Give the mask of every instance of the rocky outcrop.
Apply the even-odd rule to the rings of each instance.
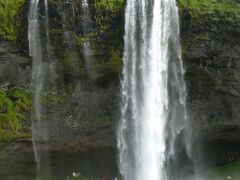
[[[101,144],[110,146],[115,144],[115,126],[117,117],[119,97],[119,80],[122,64],[121,59],[123,48],[123,11],[124,2],[117,6],[109,4],[96,4],[90,0],[91,21],[87,21],[87,27],[84,32],[83,17],[80,4],[74,9],[76,14],[74,22],[64,18],[64,14],[69,14],[69,8],[56,0],[49,1],[50,33],[52,52],[52,58],[55,65],[57,75],[52,83],[47,77],[44,98],[44,111],[42,127],[51,141],[61,141],[66,138],[66,143],[74,139],[78,144],[96,146]],[[183,57],[186,71],[186,79],[188,91],[188,110],[195,138],[205,143],[222,141],[231,142],[240,142],[240,116],[238,112],[240,108],[240,44],[238,40],[240,33],[240,23],[238,6],[237,2],[213,1],[209,0],[207,4],[194,0],[192,4],[184,0],[179,0],[181,23]],[[15,52],[10,53],[14,48],[10,48],[0,52],[0,77],[11,86],[17,86],[30,87],[31,62],[29,58],[17,56]],[[40,10],[40,18],[43,24],[41,32],[43,44],[45,39],[44,18],[44,9],[42,4]],[[27,48],[27,40],[23,38],[17,42]],[[26,10],[19,19],[26,21]],[[84,43],[87,41],[90,48],[84,51]],[[26,24],[22,23],[23,29],[26,37]],[[71,43],[69,44],[66,34],[70,34]],[[48,73],[48,77],[53,76]]]
[[[215,1],[210,1],[205,4],[199,1],[195,1],[186,5],[184,0],[180,1],[181,13],[183,58],[185,63],[186,74],[185,75],[188,91],[188,106],[189,116],[193,130],[194,143],[197,147],[201,154],[209,155],[204,157],[206,162],[221,163],[230,161],[239,158],[237,154],[237,147],[240,141],[240,113],[239,115],[240,102],[240,44],[237,38],[240,34],[239,4],[235,2]],[[198,160],[203,162],[203,156],[200,156]]]
[[[236,8],[221,10],[216,7],[224,8],[225,2],[211,2],[210,0],[208,6],[210,10],[204,9],[203,4],[199,3],[197,7],[186,7],[182,9],[182,35],[182,40],[186,73],[186,79],[188,87],[188,104],[190,116],[193,125],[199,132],[203,140],[220,139],[235,141],[235,140],[239,141],[240,135],[239,127],[240,123],[240,117],[238,111],[240,107],[240,44],[237,39],[240,34],[239,27],[240,19],[237,17],[240,13]],[[231,5],[235,5],[233,1]]]
[[[8,83],[10,87],[11,86],[17,86],[22,87],[29,88],[30,83],[31,67],[31,61],[29,57],[20,56],[18,49],[12,46],[10,43],[6,42],[0,42],[0,64],[1,62],[0,71],[0,83]]]

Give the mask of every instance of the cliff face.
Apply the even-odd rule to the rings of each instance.
[[[47,130],[51,140],[74,139],[78,140],[79,144],[94,145],[113,145],[115,137],[114,131],[117,117],[119,94],[119,78],[121,74],[124,24],[124,3],[120,1],[89,1],[88,18],[83,12],[84,6],[77,1],[72,1],[73,5],[51,0],[49,4],[50,32],[52,51],[52,57],[56,65],[56,82],[53,89],[50,81],[46,80],[44,103],[45,108],[44,113],[47,121],[41,126]],[[221,141],[232,142],[240,142],[240,116],[238,112],[240,108],[240,44],[238,40],[240,33],[240,3],[235,0],[204,0],[200,2],[196,0],[180,0],[179,5],[181,21],[181,31],[183,55],[186,72],[186,79],[188,91],[188,109],[195,137],[204,143]],[[16,70],[9,70],[6,76],[6,69],[0,68],[0,77],[13,86],[29,88],[30,69],[31,61],[29,57],[21,60],[16,59],[6,58],[9,64],[8,68],[17,68],[22,75],[11,78]],[[27,50],[26,32],[27,20],[26,10],[19,18],[22,25],[20,29],[24,31],[14,39],[19,39],[16,44],[23,50]],[[40,4],[40,19],[44,25],[44,5]],[[43,24],[41,31],[44,45],[45,33]],[[70,40],[64,35],[70,34]],[[74,9],[75,15],[71,14]],[[27,8],[27,3],[23,7]]]
[[[240,34],[240,4],[236,1],[190,1],[192,3],[180,2],[182,18],[182,41],[183,53],[186,69],[186,79],[188,86],[188,99],[190,115],[194,127],[198,130],[203,141],[220,140],[235,141],[239,141],[240,135],[239,127],[240,89],[240,44],[237,38]]]
[[[181,20],[183,59],[184,59],[186,72],[185,76],[188,88],[188,104],[189,116],[193,129],[193,135],[197,144],[203,144],[202,149],[209,153],[208,160],[218,157],[218,162],[224,162],[228,161],[229,157],[239,158],[236,152],[236,147],[239,143],[240,133],[239,129],[240,121],[239,117],[240,99],[240,49],[240,44],[237,38],[240,34],[240,13],[239,2],[235,1],[190,1],[188,2],[183,0],[179,2],[181,16]]]
[[[47,56],[46,41],[46,37],[44,1],[40,1],[39,8],[39,17],[43,59],[45,75],[42,103],[42,121],[40,131],[47,136],[49,141],[60,141],[68,147],[68,141],[75,139],[77,144],[81,145],[100,146],[112,146],[115,142],[115,121],[118,109],[119,79],[122,64],[121,60],[123,33],[123,9],[124,5],[122,1],[100,1],[102,2],[89,1],[89,4],[81,4],[80,1],[68,1],[71,3],[64,3],[57,0],[49,1],[49,28],[51,52],[51,63],[55,65],[53,71],[48,70],[49,60]],[[33,96],[31,84],[31,59],[28,54],[27,27],[27,15],[29,5],[27,1],[20,6],[14,22],[8,23],[15,28],[11,39],[6,36],[1,36],[0,50],[1,50],[0,58],[5,60],[1,62],[4,68],[0,68],[0,75],[2,82],[1,86],[4,86],[2,90],[6,93],[14,87],[20,87],[31,91]],[[23,115],[30,121],[30,107],[28,113]],[[30,132],[28,124],[23,128]],[[22,26],[14,26],[17,23]],[[45,135],[41,138],[45,139]]]

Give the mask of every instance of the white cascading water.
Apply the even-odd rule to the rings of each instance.
[[[39,0],[31,0],[30,3],[28,29],[29,49],[29,53],[32,58],[32,84],[34,91],[34,98],[33,102],[34,108],[32,116],[32,137],[35,155],[36,162],[37,162],[39,167],[39,159],[38,154],[36,148],[36,140],[38,136],[38,127],[41,120],[41,94],[43,86],[43,70],[42,55],[42,51],[40,35],[39,29],[38,12],[38,8]]]
[[[45,10],[45,21],[46,37],[46,46],[47,56],[48,60],[52,60],[52,53],[51,55],[52,51],[50,38],[49,23],[49,13],[48,0],[44,0]],[[48,62],[50,63],[50,67],[49,67],[52,75],[53,74],[55,73],[54,64],[53,66],[53,61]]]
[[[48,59],[52,58],[50,57],[51,55],[50,56],[51,50],[50,38],[49,31],[49,20],[48,5],[48,0],[46,0],[44,1],[45,9],[45,20],[46,36],[46,43],[47,47],[46,45]]]
[[[64,20],[63,24],[64,34],[64,40],[67,46],[67,49],[73,51],[77,50],[76,49],[76,41],[75,24],[76,14],[75,9],[75,5],[73,0],[64,0],[64,7],[63,16]]]
[[[49,76],[49,80],[52,80],[52,82],[55,80],[57,75],[56,72],[55,66],[56,62],[54,62],[54,58],[53,58],[51,42],[50,38],[49,21],[49,5],[48,0],[44,0],[45,12],[45,23],[46,39],[46,43],[45,41],[46,47],[46,57],[48,61],[48,67],[47,67],[49,72],[50,78]]]
[[[183,67],[181,57],[181,50],[179,40],[179,32],[178,11],[175,0],[127,0],[125,16],[125,38],[124,36],[125,45],[123,63],[124,63],[123,72],[123,78],[121,84],[121,95],[122,99],[121,110],[121,118],[118,130],[119,165],[121,174],[125,180],[167,180],[168,176],[166,168],[166,164],[169,157],[174,155],[174,142],[177,136],[187,127],[185,83],[183,77]]]
[[[94,78],[96,74],[94,67],[95,61],[94,63],[95,59],[92,57],[91,50],[91,42],[89,40],[85,40],[85,42],[83,44],[83,53],[86,64],[86,68],[88,75],[89,78],[94,79]],[[85,37],[90,31],[90,27],[92,23],[91,19],[91,15],[89,7],[89,3],[88,0],[82,0],[81,7],[83,19],[82,25],[83,29],[83,33]]]

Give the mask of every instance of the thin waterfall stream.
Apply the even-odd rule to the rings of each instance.
[[[33,108],[31,117],[32,123],[32,136],[33,146],[35,157],[35,161],[37,162],[38,172],[40,171],[41,157],[40,156],[38,141],[47,141],[48,137],[47,129],[42,127],[43,108],[42,105],[43,90],[45,83],[45,77],[48,70],[52,74],[54,69],[51,59],[51,45],[50,41],[49,28],[48,1],[46,0],[44,2],[45,12],[45,17],[46,47],[46,55],[43,54],[44,47],[42,47],[42,42],[40,30],[39,10],[39,6],[40,0],[31,0],[30,3],[28,25],[29,52],[32,59],[32,86],[34,95],[33,100]]]
[[[96,73],[94,67],[95,61],[93,57],[92,58],[91,41],[87,40],[85,40],[85,41],[83,44],[83,53],[86,65],[86,69],[88,74],[88,76],[90,79],[94,79],[96,75]],[[89,7],[89,1],[87,0],[82,0],[81,7],[82,15],[84,20],[83,20],[82,24],[83,32],[83,36],[86,37],[87,33],[89,33],[92,27],[91,28],[92,23],[90,10]]]
[[[55,78],[56,76],[56,75],[53,58],[52,51],[50,36],[49,23],[49,7],[48,7],[49,5],[48,0],[44,0],[45,16],[45,23],[46,39],[46,47],[47,57],[49,65],[49,71],[51,75],[51,76]]]
[[[38,127],[41,120],[41,96],[43,85],[43,72],[42,55],[42,51],[40,35],[39,28],[38,14],[38,10],[39,0],[34,0],[30,1],[29,22],[28,28],[29,48],[29,53],[33,60],[32,67],[32,84],[34,92],[33,106],[32,121],[32,138],[34,151],[35,155],[35,159],[39,169],[40,161],[37,151],[36,142],[38,135]]]
[[[44,1],[45,9],[45,20],[46,36],[46,43],[47,47],[46,45],[47,51],[47,56],[49,60],[51,57],[51,53],[50,55],[51,51],[50,37],[49,30],[49,19],[48,4],[48,0],[46,0]]]
[[[65,44],[66,42],[66,49],[71,51],[75,51],[76,49],[76,39],[75,26],[76,14],[75,9],[75,5],[73,0],[65,0],[64,2],[63,19],[64,23],[63,24],[64,35],[63,33]]]
[[[168,174],[166,168],[168,160],[175,155],[175,141],[177,136],[184,133],[185,147],[189,153],[190,142],[187,135],[188,127],[186,108],[186,90],[183,76],[184,72],[181,56],[181,49],[179,39],[179,26],[178,11],[175,0],[155,0],[151,1],[139,0],[128,0],[125,13],[125,35],[124,40],[125,44],[123,61],[124,65],[121,92],[122,101],[121,108],[121,118],[118,129],[118,141],[120,172],[125,180],[168,180]]]

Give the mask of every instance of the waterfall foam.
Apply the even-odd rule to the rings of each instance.
[[[183,75],[183,67],[181,57],[181,50],[179,40],[179,32],[178,11],[175,0],[155,0],[151,1],[141,0],[128,0],[125,15],[125,35],[124,39],[125,43],[123,62],[124,63],[123,72],[123,78],[121,84],[121,95],[122,99],[121,110],[121,118],[118,130],[118,138],[119,160],[120,172],[125,180],[165,180],[169,178],[165,167],[168,159],[174,155],[174,144],[177,136],[185,130],[187,126],[186,101],[186,90]]]

